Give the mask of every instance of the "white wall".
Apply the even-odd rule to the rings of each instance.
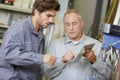
[[[68,1],[70,0],[57,0],[60,4],[60,11],[57,12],[55,19],[55,25],[54,32],[52,34],[52,38],[51,39],[53,40],[57,38],[62,37],[64,36],[64,32],[63,19],[64,13],[67,11],[68,7]],[[46,35],[47,29],[44,29],[43,33],[44,31],[44,35],[45,33]]]
[[[87,33],[88,33],[89,30],[93,23],[94,16],[95,12],[96,4],[97,0],[74,0],[74,8],[81,14],[82,14],[84,21],[84,32]]]
[[[57,16],[61,17],[62,19],[64,15],[64,14],[67,10],[68,8],[68,4],[69,0],[56,0],[60,3],[61,7],[60,5],[60,10],[61,11],[57,12]]]
[[[55,29],[53,35],[55,36],[52,36],[52,39],[57,39],[55,38],[63,37],[65,33],[63,24],[63,20],[64,14],[67,10],[68,8],[68,4],[69,0],[58,0],[58,1],[60,4],[60,11],[57,12],[55,20]]]
[[[103,4],[101,14],[100,23],[99,30],[99,34],[104,33],[102,32],[103,26],[102,26],[105,22],[105,18],[107,11],[108,4],[109,0],[103,0]]]

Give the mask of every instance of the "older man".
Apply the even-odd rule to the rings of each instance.
[[[103,61],[99,59],[98,55],[100,54],[101,47],[101,43],[98,41],[85,35],[85,34],[82,29],[83,29],[84,23],[83,19],[82,21],[82,16],[81,16],[74,10],[69,10],[64,16],[64,26],[66,31],[68,35],[67,35],[63,38],[58,39],[52,42],[52,43],[48,51],[50,53],[55,56],[57,61],[55,65],[52,67],[51,67],[48,65],[43,65],[45,74],[53,80],[108,80],[111,78],[112,72],[112,67],[108,60],[108,62],[103,62]],[[84,46],[88,45],[90,44],[94,44],[93,48],[92,49],[88,48],[88,49],[86,48],[84,52]],[[82,57],[77,57],[80,55],[82,55]],[[75,59],[78,58],[78,60]]]

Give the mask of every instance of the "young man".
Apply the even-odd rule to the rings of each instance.
[[[40,80],[41,69],[41,65],[43,64],[47,64],[50,66],[54,65],[55,61],[56,61],[55,57],[50,54],[45,54],[43,53],[44,47],[44,36],[41,30],[41,28],[46,28],[48,27],[50,23],[52,23],[57,11],[58,11],[60,7],[59,3],[54,0],[36,0],[34,3],[32,13],[32,15],[25,19],[21,21],[10,26],[10,27],[6,32],[3,38],[3,41],[1,46],[0,55],[0,80]]]
[[[111,78],[112,72],[112,67],[110,63],[108,62],[103,62],[103,61],[99,59],[98,55],[100,54],[101,44],[100,42],[96,40],[85,35],[83,31],[82,31],[84,24],[84,23],[81,16],[74,10],[69,10],[64,16],[64,26],[66,31],[68,35],[67,35],[63,38],[58,39],[53,42],[52,43],[48,51],[50,53],[56,57],[56,64],[52,67],[48,67],[50,66],[46,64],[43,66],[45,74],[53,80],[108,80]],[[94,44],[93,48],[91,49],[89,48],[84,51],[84,45]],[[82,55],[82,57],[78,56],[81,55]]]

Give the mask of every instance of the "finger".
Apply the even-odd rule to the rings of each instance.
[[[49,60],[48,65],[51,67],[52,66],[50,61]]]
[[[72,56],[71,52],[69,51],[63,56],[67,57]]]
[[[65,63],[71,60],[71,58],[72,60],[74,56],[72,55],[70,51],[67,51],[63,57],[62,56],[62,61]]]
[[[82,55],[87,58],[88,58],[92,55],[91,52],[86,52]]]
[[[68,59],[69,55],[68,53],[64,55],[62,59],[63,62],[65,63],[69,61],[69,57]]]
[[[77,56],[73,51],[69,51],[72,56],[75,57]]]
[[[51,62],[54,63],[56,62],[56,59],[53,55],[50,59]]]
[[[53,56],[51,56],[50,60],[54,62],[56,61],[56,58]]]
[[[54,66],[55,62],[54,62],[50,60],[49,63],[50,66]]]
[[[66,56],[65,54],[65,59],[68,61],[72,59],[73,55],[72,56],[69,52]]]

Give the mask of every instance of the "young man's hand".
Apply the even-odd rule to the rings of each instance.
[[[56,59],[53,55],[49,54],[44,54],[43,57],[43,63],[46,64],[50,64],[48,65],[52,67],[55,63],[56,61]]]

